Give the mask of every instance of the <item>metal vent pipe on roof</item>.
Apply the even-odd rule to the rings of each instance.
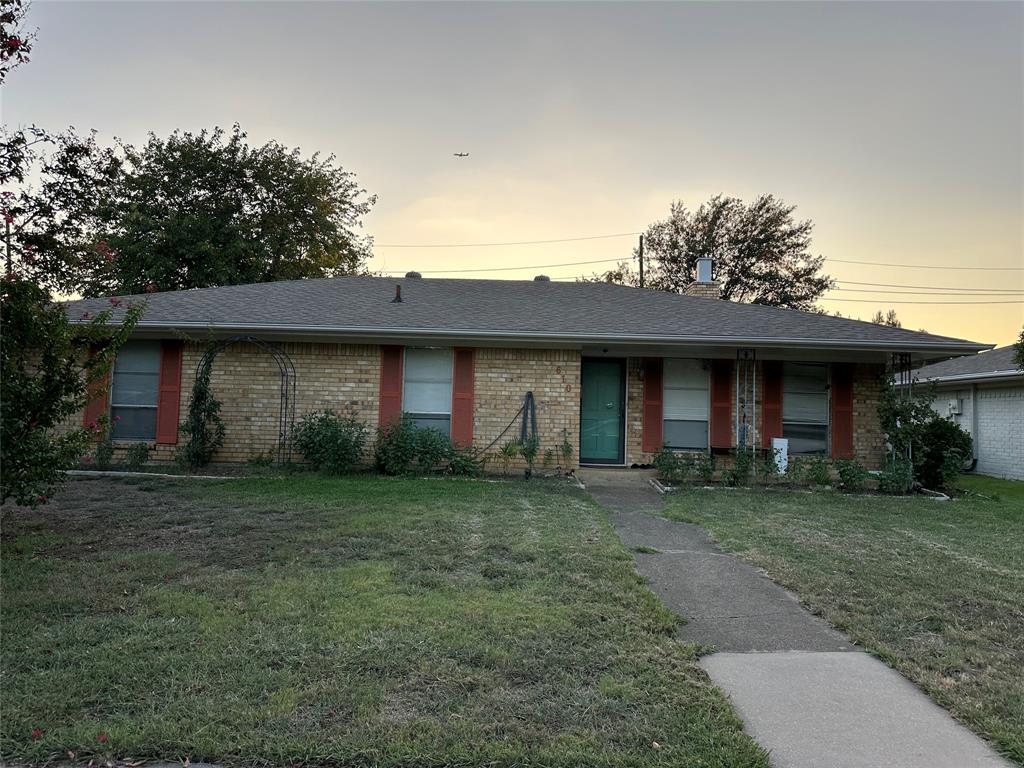
[[[418,279],[422,278],[422,274],[416,271],[410,271],[405,274],[405,278],[410,279]]]
[[[401,285],[397,284],[395,286],[395,297],[391,301],[391,303],[402,303],[403,301],[401,294]]]
[[[541,274],[534,277],[534,281],[541,282],[550,282],[550,277],[546,275]]]

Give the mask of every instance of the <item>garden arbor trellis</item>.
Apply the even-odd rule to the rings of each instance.
[[[287,352],[281,347],[254,336],[240,335],[217,342],[206,351],[197,366],[195,376],[197,381],[206,373],[210,371],[217,356],[227,348],[239,343],[250,343],[270,354],[279,369],[279,395],[277,457],[278,463],[284,463],[291,460],[291,434],[294,424],[297,387],[297,378],[294,364]]]

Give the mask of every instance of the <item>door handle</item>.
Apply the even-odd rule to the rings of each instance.
[[[607,409],[612,409],[614,408],[614,404],[612,403],[607,403],[606,406]]]

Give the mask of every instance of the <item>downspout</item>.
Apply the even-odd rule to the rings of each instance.
[[[739,408],[740,398],[739,385],[740,381],[739,364],[740,364],[739,355],[737,355],[735,370],[734,417],[734,437],[736,446],[740,446],[740,413]]]
[[[757,417],[757,371],[758,365],[755,352],[754,358],[751,363],[752,369],[752,390],[751,395],[752,405],[751,430],[752,435],[751,444],[751,452],[756,454],[759,437],[759,433]]]
[[[979,460],[978,448],[978,426],[977,403],[977,395],[978,385],[974,382],[971,386],[971,425],[972,447],[972,457],[975,463]]]

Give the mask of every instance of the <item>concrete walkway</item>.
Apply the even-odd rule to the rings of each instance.
[[[613,511],[612,521],[625,546],[657,549],[658,554],[636,553],[637,568],[664,604],[688,622],[680,630],[680,638],[714,647],[715,652],[700,661],[712,680],[730,695],[751,736],[770,752],[773,765],[784,768],[1010,768],[1010,764],[895,671],[853,646],[845,636],[801,607],[794,596],[749,565],[719,550],[701,527],[661,519],[662,497],[647,483],[649,475],[633,471],[582,470],[579,477],[596,500]]]

